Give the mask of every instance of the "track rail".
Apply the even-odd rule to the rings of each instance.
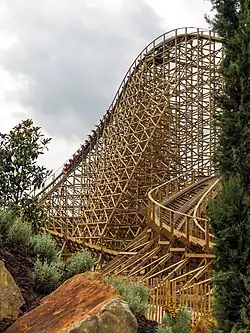
[[[138,250],[135,246],[129,247],[147,225],[148,221],[146,215],[140,210],[147,205],[147,196],[149,189],[153,188],[149,194],[149,218],[153,229],[163,230],[166,235],[173,239],[182,238],[191,243],[201,246],[205,244],[209,247],[212,240],[211,235],[209,241],[206,231],[206,219],[202,219],[199,215],[200,208],[196,210],[196,220],[192,216],[195,206],[213,182],[213,178],[200,179],[198,175],[209,176],[213,169],[209,158],[214,141],[211,120],[213,109],[212,95],[209,89],[216,89],[212,79],[217,78],[217,70],[220,59],[221,46],[216,35],[211,31],[194,28],[181,28],[162,35],[146,46],[129,68],[110,106],[98,125],[89,138],[73,156],[64,168],[47,180],[45,186],[37,195],[40,203],[49,217],[49,223],[46,230],[73,248],[73,241],[80,246],[109,256],[124,255],[130,256]],[[196,167],[196,171],[180,175],[185,170],[189,170]],[[147,250],[155,255],[151,244]]]
[[[76,158],[73,159],[72,167],[68,170],[67,174],[63,173],[63,170],[59,170],[51,175],[45,181],[43,188],[40,190],[36,191],[35,195],[39,197],[43,203],[51,193],[57,189],[59,185],[63,183],[67,177],[81,162],[95,146],[98,140],[102,135],[105,127],[111,120],[113,110],[115,110],[117,102],[119,101],[124,89],[132,76],[137,71],[139,66],[146,62],[150,62],[150,57],[152,62],[155,54],[161,48],[163,44],[170,43],[176,43],[176,38],[182,39],[185,35],[191,38],[198,35],[205,39],[220,41],[219,37],[213,32],[207,29],[201,29],[193,27],[174,29],[166,33],[159,36],[147,45],[140,53],[129,68],[122,81],[106,113],[100,121],[99,125],[92,131],[94,135],[89,135],[89,139],[85,141],[85,144],[81,146],[80,151]],[[67,160],[64,165],[68,163]]]
[[[153,189],[149,193],[149,202],[150,204],[149,213],[151,220],[158,225],[161,229],[163,228],[169,231],[174,236],[187,238],[186,239],[190,242],[201,245],[211,247],[213,238],[209,231],[207,218],[198,217],[198,208],[204,201],[218,183],[218,180],[216,176],[207,177],[203,180],[199,180],[199,177],[195,177],[195,171],[189,171]],[[205,185],[206,192],[201,192],[202,195],[194,210],[194,214],[192,215],[185,213],[180,210],[176,210],[171,207],[171,203],[184,195],[191,189],[197,189],[201,188],[201,185]],[[185,223],[185,232],[180,231],[179,228],[174,225],[176,216],[181,216]],[[172,197],[163,204],[163,196]],[[204,224],[208,227],[203,228]]]
[[[151,222],[145,230],[130,243],[123,253],[119,255],[109,263],[102,270],[103,274],[114,275],[124,275],[130,277],[140,276],[141,281],[152,279],[160,276],[163,280],[178,281],[187,278],[184,287],[203,277],[211,267],[212,253],[202,250],[207,241],[206,230],[200,225],[206,223],[207,219],[199,216],[204,211],[198,208],[205,201],[218,182],[215,176],[207,177],[195,177],[195,171],[191,171],[173,179],[157,187],[149,192],[149,219]],[[196,260],[201,260],[200,266],[196,266],[183,274],[179,272],[192,263],[193,258]],[[174,251],[184,251],[181,257]],[[184,233],[180,227],[185,221],[184,228]],[[208,245],[213,246],[212,241]],[[167,199],[162,199],[165,195]]]

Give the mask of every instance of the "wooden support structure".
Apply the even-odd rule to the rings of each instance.
[[[221,60],[221,43],[213,32],[192,28],[185,28],[171,31],[157,38],[140,53],[126,74],[108,110],[88,139],[66,164],[63,172],[46,181],[46,185],[38,196],[49,221],[47,228],[62,234],[67,227],[68,236],[83,240],[87,243],[114,250],[123,250],[143,229],[147,222],[147,215],[142,208],[147,206],[147,194],[149,190],[187,171],[195,170],[190,176],[182,181],[177,180],[169,190],[162,194],[162,200],[195,182],[197,176],[210,176],[213,170],[211,154],[215,141],[214,131],[211,120],[214,110],[213,94],[220,84],[218,68]],[[157,211],[152,205],[150,220],[154,221],[162,213],[161,209]],[[175,224],[170,222],[170,232],[174,234]],[[174,213],[169,212],[170,221],[175,219]],[[160,229],[164,222],[160,217]]]
[[[157,38],[140,53],[126,74],[109,108],[89,137],[58,174],[47,180],[41,192],[37,194],[41,206],[49,221],[44,230],[54,236],[63,251],[74,252],[85,248],[95,254],[102,269],[103,274],[123,275],[152,283],[157,309],[164,308],[156,302],[161,299],[161,287],[167,283],[169,288],[164,299],[182,303],[186,291],[183,287],[192,289],[192,295],[199,299],[201,288],[208,288],[206,284],[197,287],[197,283],[207,280],[213,257],[210,250],[214,242],[204,208],[204,201],[213,194],[218,180],[215,175],[211,158],[216,141],[213,117],[215,107],[214,98],[215,92],[221,87],[219,68],[222,56],[220,39],[212,32],[193,28],[175,29]],[[198,303],[193,302],[193,306],[198,309]],[[192,288],[195,280],[196,287]],[[210,289],[205,292],[210,294]]]

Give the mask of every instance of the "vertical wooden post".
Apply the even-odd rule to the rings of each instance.
[[[166,286],[165,284],[166,291],[165,306],[167,308],[169,307],[170,299],[170,291],[169,284],[169,280],[166,280]]]
[[[201,312],[202,314],[202,307],[198,306],[200,305],[199,298],[199,286],[197,283],[194,287],[195,291],[194,289],[195,299],[195,321],[199,320],[198,319],[199,313]],[[201,302],[203,301],[202,296],[201,294]]]
[[[205,242],[207,247],[209,247],[209,242],[210,238],[209,233],[209,222],[207,219],[205,222]]]
[[[173,298],[173,307],[175,311],[176,309],[176,282],[175,280],[172,284]]]
[[[156,299],[155,297],[156,305],[156,319],[155,319],[158,323],[159,319],[159,285],[158,283],[159,281],[157,277],[155,279],[155,287],[156,285],[155,291],[155,295]]]
[[[152,280],[149,279],[148,282],[149,291],[148,296],[148,303],[149,307],[148,314],[149,317],[147,318],[152,319],[152,298],[151,294],[152,288]]]
[[[168,198],[169,198],[169,183],[167,183],[166,186],[166,193],[165,197]]]
[[[175,234],[174,233],[174,227],[173,216],[173,212],[171,211],[169,212],[170,216],[170,227],[171,235]]]
[[[207,293],[207,288],[206,284],[204,284],[203,293],[204,297],[203,298],[204,305],[203,303],[203,310],[205,316],[207,313],[207,298],[208,300]]]
[[[186,222],[186,237],[189,242],[190,236],[190,230],[189,229],[190,225],[189,220],[190,218],[187,216],[185,216]]]
[[[152,222],[155,223],[155,205],[156,204],[152,203],[152,210],[151,208],[152,214]]]
[[[208,294],[208,312],[210,315],[211,311],[211,306],[212,308],[211,299],[212,301],[211,292],[211,287],[209,283],[207,290]]]
[[[160,228],[161,230],[163,225],[162,216],[162,207],[159,207],[159,218]]]
[[[193,169],[192,174],[192,184],[194,184],[195,180],[195,171]]]
[[[147,213],[148,211],[148,217],[150,221],[152,220],[152,216],[150,215],[152,215],[152,211],[151,206],[152,208],[152,203],[150,199],[148,202]]]
[[[175,190],[174,188],[175,194],[178,192],[178,181],[176,178],[175,183]]]

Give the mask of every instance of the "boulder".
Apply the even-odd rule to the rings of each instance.
[[[50,295],[44,298],[39,306],[18,319],[14,324],[5,331],[7,333],[35,333],[39,332],[48,333],[116,333],[136,333],[138,327],[136,319],[127,305],[118,294],[114,287],[107,285],[100,281],[92,280],[83,274],[79,274],[68,280]]]
[[[21,306],[25,304],[23,297],[19,288],[16,284],[12,276],[6,268],[3,262],[0,259],[0,321],[14,320],[18,317],[20,310]]]

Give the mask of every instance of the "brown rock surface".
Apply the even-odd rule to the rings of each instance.
[[[133,333],[137,332],[137,322],[126,303],[119,297],[115,288],[104,284],[100,281],[95,281],[90,279],[81,274],[68,280],[55,291],[51,294],[43,299],[41,304],[36,308],[17,320],[14,324],[4,332],[9,333],[74,333]]]
[[[14,320],[18,317],[21,306],[25,303],[22,295],[12,276],[9,272],[5,267],[4,263],[0,259],[0,321],[3,320],[8,320],[6,319]]]

